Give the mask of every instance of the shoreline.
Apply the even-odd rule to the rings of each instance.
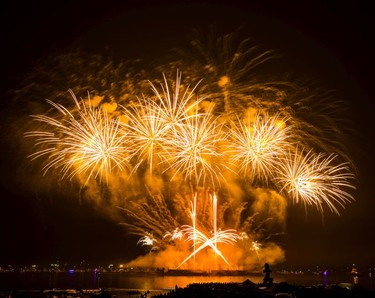
[[[191,298],[206,297],[255,297],[279,297],[300,298],[315,297],[313,298],[328,297],[353,297],[370,298],[375,297],[375,290],[372,290],[358,284],[344,283],[328,285],[317,285],[311,286],[293,285],[285,282],[277,283],[267,287],[260,284],[253,283],[249,280],[246,280],[242,283],[210,283],[190,284],[186,287],[182,288],[177,288],[170,292],[153,296],[159,298],[163,297],[172,298],[177,297],[182,298],[186,297]]]
[[[34,290],[0,289],[0,298],[23,298],[27,297],[34,298],[65,298],[70,297],[93,298],[132,298],[139,297],[144,298],[148,297],[163,298],[172,298],[177,297],[182,298],[187,297],[191,298],[208,297],[255,297],[280,297],[299,298],[312,297],[316,298],[325,297],[355,297],[368,298],[375,297],[375,289],[370,289],[362,285],[350,283],[342,283],[325,285],[321,284],[313,285],[295,285],[285,282],[275,283],[267,287],[259,283],[255,283],[248,279],[243,282],[221,282],[193,283],[189,284],[185,287],[181,287],[158,289],[136,289],[114,288],[78,289],[65,288],[37,289]]]

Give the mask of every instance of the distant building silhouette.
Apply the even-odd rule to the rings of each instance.
[[[265,275],[263,281],[263,285],[266,286],[271,286],[273,283],[273,278],[270,277],[270,273],[272,272],[268,263],[265,263],[263,273],[265,273]]]

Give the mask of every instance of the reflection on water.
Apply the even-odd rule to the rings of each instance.
[[[173,289],[177,286],[184,287],[191,283],[228,282],[242,282],[248,279],[255,283],[262,283],[263,275],[231,276],[161,276],[157,275],[139,276],[130,276],[129,274],[118,272],[107,272],[103,273],[94,271],[96,272],[26,272],[22,273],[16,272],[0,273],[0,289],[34,289],[61,288],[81,288],[86,289],[95,288],[118,289],[134,289],[142,291],[151,290],[160,290]],[[352,282],[350,275],[330,274],[312,275],[314,274],[289,275],[273,274],[275,283],[286,282],[296,285],[336,284],[342,282]],[[364,276],[359,278],[359,283],[366,286],[370,285],[370,280]]]
[[[249,279],[256,283],[260,283],[262,280],[262,276],[160,276],[156,275],[142,276],[130,276],[126,274],[116,273],[94,273],[94,282],[91,287],[98,288],[122,288],[129,289],[150,290],[173,289],[177,286],[180,287],[185,287],[189,284],[194,283],[223,282],[242,282]],[[90,285],[84,285],[90,287]]]

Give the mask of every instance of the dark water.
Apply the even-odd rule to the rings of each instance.
[[[91,272],[77,272],[73,273],[61,272],[0,272],[0,290],[37,290],[55,288],[60,288],[65,289],[70,288],[75,289],[80,288],[84,289],[103,288],[113,292],[118,292],[130,290],[134,290],[145,291],[149,290],[155,293],[174,289],[176,285],[179,287],[184,287],[191,283],[226,282],[242,282],[248,279],[255,283],[262,283],[263,275],[231,276],[161,276],[157,275],[137,276],[129,276],[128,274],[119,272],[107,272],[103,273]],[[297,285],[336,284],[344,282],[349,283],[354,281],[349,274],[328,274],[327,276],[310,274],[272,274],[275,283],[286,282],[290,284]],[[359,284],[372,289],[375,285],[369,275],[364,274],[359,276]]]

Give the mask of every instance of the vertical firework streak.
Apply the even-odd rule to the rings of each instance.
[[[207,247],[211,247],[215,253],[215,261],[217,255],[221,257],[226,264],[231,267],[229,263],[222,253],[217,247],[217,243],[231,244],[233,245],[239,238],[236,230],[232,229],[227,230],[223,231],[217,231],[217,197],[215,192],[211,197],[212,213],[213,223],[212,221],[213,231],[213,235],[211,238],[207,238],[201,231],[197,230],[196,225],[196,220],[195,216],[196,210],[196,201],[195,201],[191,211],[193,221],[193,226],[185,225],[182,226],[184,235],[187,235],[187,241],[193,241],[193,252],[183,261],[180,264],[177,268],[181,267],[184,264],[191,258],[194,257],[194,269],[195,267],[195,257],[197,253]],[[196,244],[200,245],[196,250]],[[196,200],[196,194],[193,199]]]
[[[196,216],[197,212],[196,208],[197,200],[197,195],[195,192],[194,199],[194,203],[193,201],[192,206],[191,215],[193,228],[194,232],[193,238],[193,242],[194,260],[194,271],[195,269],[195,260],[196,242]]]
[[[217,244],[216,236],[217,234],[217,199],[216,194],[215,192],[212,198],[211,197],[212,201],[212,205],[213,221],[213,231],[214,245],[216,248]]]

